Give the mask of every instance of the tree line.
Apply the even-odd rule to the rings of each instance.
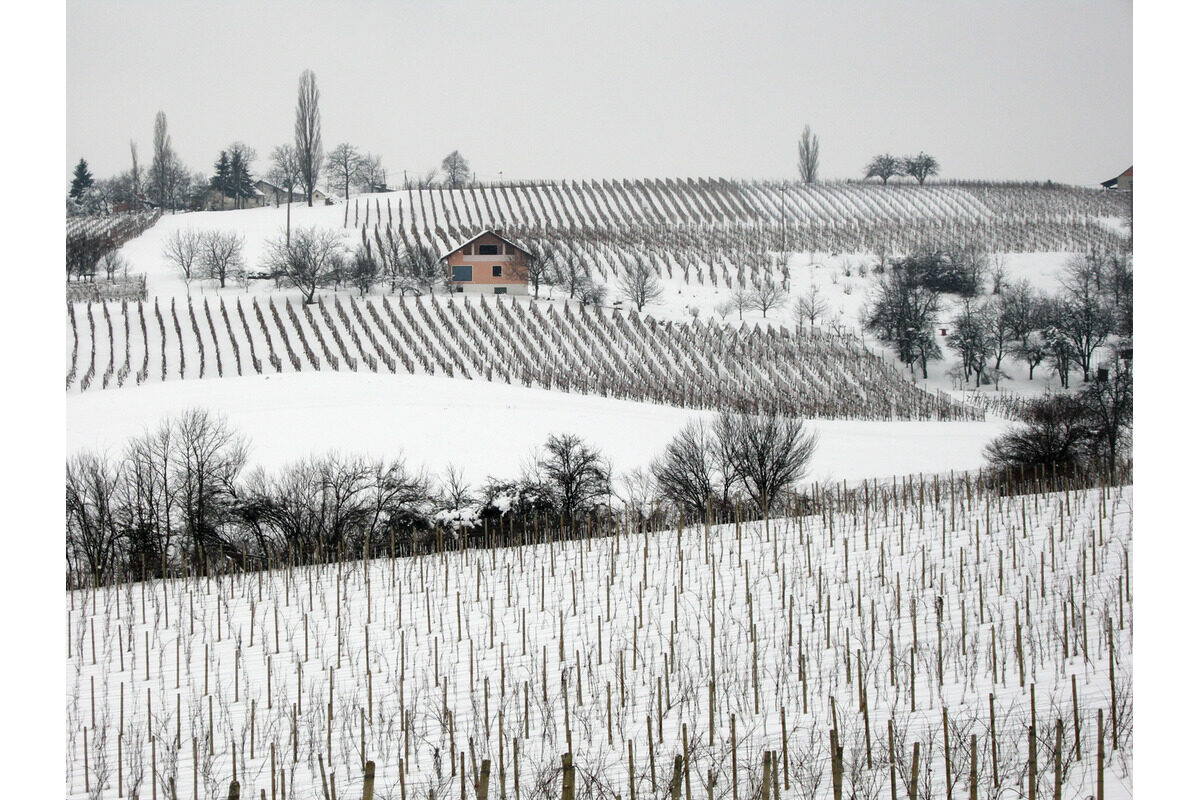
[[[779,509],[808,467],[818,442],[800,419],[726,412],[711,422],[693,422],[680,431],[649,467],[617,476],[605,455],[575,434],[551,435],[517,477],[489,479],[473,488],[452,465],[439,477],[407,468],[403,461],[333,453],[300,460],[274,471],[249,467],[249,441],[220,416],[195,408],[127,442],[116,455],[82,451],[66,463],[66,561],[71,574],[107,581],[118,574],[160,574],[165,570],[213,565],[235,558],[262,564],[287,558],[305,561],[361,552],[415,552],[438,540],[472,542],[489,532],[490,540],[518,541],[529,532],[554,530],[558,536],[602,525],[616,513],[628,513],[648,524],[663,524],[672,514],[688,519],[728,520],[743,508],[763,515]]]

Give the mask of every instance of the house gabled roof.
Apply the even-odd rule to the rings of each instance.
[[[1133,177],[1133,167],[1131,166],[1118,176],[1105,181],[1101,183],[1101,186],[1107,188],[1112,188],[1116,186],[1120,177]]]
[[[485,230],[473,237],[463,242],[441,255],[440,259],[444,260],[454,253],[464,248],[484,236],[489,234],[510,245],[526,255],[530,256],[534,255],[525,248],[513,241],[490,229]]]

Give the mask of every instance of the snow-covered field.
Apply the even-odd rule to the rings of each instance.
[[[682,754],[685,792],[722,799],[759,796],[764,753],[775,752],[782,798],[832,798],[831,730],[842,753],[843,797],[883,798],[894,775],[901,789],[915,772],[918,797],[967,796],[974,761],[981,798],[1025,797],[1032,765],[1039,798],[1052,796],[1057,752],[1066,799],[1096,795],[1098,745],[1103,744],[1106,799],[1132,796],[1130,680],[1133,602],[1128,583],[1132,488],[1000,498],[976,486],[888,483],[818,515],[709,529],[700,527],[501,548],[171,580],[71,592],[66,600],[66,779],[69,798],[225,797],[235,773],[243,796],[320,797],[323,780],[342,798],[360,796],[365,761],[374,762],[374,797],[448,800],[464,795],[488,762],[488,798],[559,797],[561,753],[572,752],[580,800],[666,796],[674,757]]]
[[[270,467],[329,450],[385,456],[404,455],[409,465],[438,472],[450,462],[463,469],[469,480],[516,476],[533,449],[553,433],[577,432],[611,458],[617,473],[645,466],[687,421],[707,414],[673,407],[486,382],[415,375],[288,373],[279,375],[145,384],[141,387],[70,394],[67,400],[67,451],[85,448],[100,451],[118,449],[129,438],[186,409],[201,406],[219,411],[251,439],[251,462]],[[885,422],[818,420],[811,423],[821,438],[809,479],[852,479],[979,468],[984,444],[1005,428],[1001,422]]]

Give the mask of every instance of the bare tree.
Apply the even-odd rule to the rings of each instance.
[[[530,242],[526,248],[528,252],[523,267],[518,270],[526,280],[533,286],[535,299],[540,296],[540,288],[543,284],[552,285],[557,273],[557,254],[552,246],[536,242]]]
[[[739,316],[739,321],[743,319],[745,311],[753,308],[753,298],[751,290],[739,289],[731,296],[730,301],[732,308],[738,312]]]
[[[469,164],[459,151],[455,150],[443,159],[441,167],[447,183],[451,188],[458,188],[469,182],[471,174]]]
[[[1090,381],[1090,369],[1093,354],[1116,329],[1116,315],[1104,288],[1103,259],[1098,253],[1075,256],[1068,264],[1065,275],[1061,281],[1062,314],[1055,325],[1071,345],[1072,358],[1082,371],[1084,383]]]
[[[884,154],[873,157],[864,170],[865,178],[877,177],[881,179],[885,187],[889,179],[901,173],[903,167],[901,160],[889,154]]]
[[[343,142],[334,147],[327,155],[327,165],[333,177],[343,189],[343,197],[346,199],[344,225],[348,220],[350,188],[352,182],[357,182],[357,177],[360,169],[361,155],[354,145]]]
[[[360,244],[354,253],[350,261],[349,275],[350,283],[360,290],[360,295],[365,296],[379,279],[381,269],[378,261],[373,255],[369,244],[364,245]]]
[[[774,414],[741,414],[725,411],[717,418],[716,435],[729,455],[733,471],[765,518],[784,491],[804,476],[817,445],[817,434],[806,431],[802,420]]]
[[[650,468],[660,492],[669,502],[686,509],[697,518],[705,519],[711,514],[721,515],[729,501],[729,490],[734,477],[721,469],[722,464],[720,444],[704,422],[694,421],[687,424],[671,441],[664,452],[652,461]]]
[[[751,307],[762,312],[763,318],[767,316],[768,312],[783,305],[787,299],[787,294],[786,290],[769,278],[764,278],[753,290],[750,294],[750,301]]]
[[[598,450],[585,444],[581,438],[572,434],[550,435],[536,464],[540,477],[551,485],[564,519],[571,525],[578,514],[587,512],[611,495],[611,469]]]
[[[310,70],[305,70],[300,77],[295,122],[295,146],[300,175],[300,182],[304,187],[308,206],[312,207],[312,196],[319,178],[324,155],[321,140],[321,123],[319,107],[319,91],[316,84],[315,74]]]
[[[116,273],[128,270],[128,261],[116,248],[110,248],[105,250],[99,261],[101,267],[105,273],[106,279],[110,281],[114,280]]]
[[[799,156],[799,170],[802,180],[806,183],[813,183],[817,180],[819,161],[819,138],[811,132],[810,126],[806,124],[798,144]]]
[[[174,155],[169,134],[167,130],[167,119],[165,113],[161,110],[156,113],[153,140],[153,157],[150,169],[150,192],[153,200],[162,208],[173,203],[172,178]]]
[[[368,152],[360,158],[356,180],[362,192],[374,192],[386,190],[386,170],[384,169],[381,156],[375,155]]]
[[[802,325],[806,323],[811,327],[815,326],[817,320],[822,318],[829,312],[829,303],[823,298],[815,283],[811,283],[808,292],[799,296],[796,301],[793,308],[793,316],[797,323]]]
[[[401,272],[401,279],[405,286],[418,294],[425,291],[432,295],[436,286],[446,281],[446,275],[441,258],[433,248],[422,243],[418,242],[405,248]]]
[[[298,155],[295,146],[290,144],[274,147],[271,157],[271,166],[267,176],[268,180],[280,188],[286,191],[286,216],[285,241],[290,242],[290,212],[295,188],[302,179]],[[278,192],[275,197],[278,206]]]
[[[647,258],[640,254],[634,254],[632,264],[618,277],[618,289],[624,297],[634,304],[638,312],[642,311],[645,305],[661,301],[663,290],[655,270]]]
[[[922,151],[918,155],[905,158],[903,162],[903,172],[917,180],[919,185],[923,185],[928,177],[935,176],[939,173],[940,165],[936,159]]]
[[[68,563],[74,570],[89,573],[102,580],[107,578],[117,563],[121,538],[117,518],[117,493],[121,477],[118,465],[103,457],[88,453],[81,453],[66,462],[66,538]]]
[[[329,285],[342,268],[345,246],[342,237],[333,230],[310,228],[299,228],[290,241],[276,239],[267,241],[266,265],[278,278],[300,290],[305,304],[314,302],[315,293],[320,287]]]
[[[227,424],[224,418],[215,416],[202,409],[193,409],[183,413],[175,424],[177,455],[172,479],[182,518],[183,531],[196,563],[203,563],[215,551],[220,552],[224,543],[223,528],[230,518],[231,502],[236,495],[235,482],[247,460],[247,445],[245,439]]]
[[[176,230],[166,237],[162,251],[163,257],[173,265],[186,284],[190,284],[191,280],[199,276],[201,261],[201,232],[189,228]]]
[[[554,271],[554,282],[567,292],[570,299],[575,299],[576,295],[581,292],[589,280],[587,265],[570,247],[563,247],[558,252],[555,260]]]
[[[199,243],[200,263],[206,277],[218,281],[220,288],[225,288],[227,279],[236,276],[244,271],[243,251],[244,239],[236,233],[211,230],[201,233]]]
[[[1113,359],[1114,373],[1105,380],[1094,380],[1087,384],[1077,396],[1087,413],[1092,429],[1092,437],[1103,458],[1110,475],[1115,471],[1118,457],[1128,446],[1127,437],[1132,425],[1133,407],[1133,384],[1130,369],[1122,368],[1118,359]]]
[[[1063,393],[1031,401],[1024,412],[1022,425],[1011,429],[987,445],[984,456],[993,467],[1023,470],[1034,467],[1057,468],[1071,467],[1079,462],[1089,432],[1087,409],[1074,397]]]

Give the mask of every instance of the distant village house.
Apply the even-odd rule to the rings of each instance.
[[[254,181],[254,188],[263,195],[265,204],[277,207],[288,202],[289,193],[287,189],[264,179]],[[326,194],[318,188],[313,191],[313,203],[319,205],[328,205],[333,203]],[[303,187],[297,186],[290,192],[291,202],[306,202],[306,197]]]
[[[448,276],[455,292],[466,292],[528,295],[528,260],[531,254],[522,247],[492,231],[485,231],[442,256],[447,268]]]

